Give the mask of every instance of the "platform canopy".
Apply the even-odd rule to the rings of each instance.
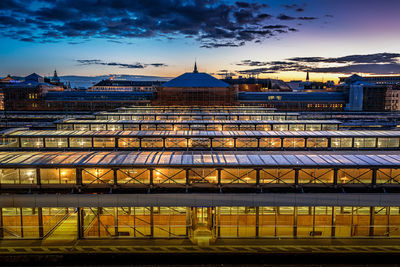
[[[382,168],[400,168],[400,153],[396,151],[388,151],[379,153],[367,151],[342,152],[344,151],[308,152],[237,152],[132,152],[124,151],[102,152],[64,152],[0,152],[0,167],[62,167],[72,166],[93,167],[158,167],[206,167],[253,168],[257,167],[266,168],[290,168],[294,167],[317,168],[345,167],[352,168],[358,167],[363,168],[377,167]]]

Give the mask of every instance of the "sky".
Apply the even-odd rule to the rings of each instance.
[[[160,77],[173,77],[192,70],[195,59],[200,70],[222,78],[226,74],[237,76],[256,76],[262,78],[276,78],[285,80],[304,79],[308,70],[312,80],[337,80],[338,77],[355,73],[363,75],[400,73],[400,0],[328,0],[278,1],[274,0],[240,1],[195,0],[189,1],[161,0],[40,0],[0,0],[0,78],[7,75],[24,76],[34,72],[47,76],[51,76],[55,68],[60,75],[91,76],[113,74],[144,75]]]

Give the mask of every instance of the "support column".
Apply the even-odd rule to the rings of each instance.
[[[150,207],[150,236],[153,237],[154,237],[154,217],[153,219],[154,211],[154,207]]]
[[[21,238],[25,237],[24,236],[24,232],[23,217],[23,212],[22,208],[19,208],[20,212],[20,224]]]
[[[114,234],[115,236],[119,236],[118,221],[118,208],[116,207],[114,207],[114,229],[115,233]]]
[[[189,177],[189,173],[190,171],[191,170],[187,169],[185,171],[185,178],[186,182],[185,180],[186,187],[188,187],[190,183]]]
[[[370,170],[372,170],[372,177],[371,184],[374,188],[376,186],[376,182],[377,170],[378,169],[374,168]]]
[[[38,228],[39,232],[39,237],[41,240],[44,236],[43,221],[42,213],[43,215],[42,210],[42,209],[40,206],[38,209],[38,218],[39,230]]]
[[[296,168],[294,169],[295,173],[295,179],[294,184],[295,182],[296,188],[299,184],[299,168]]]
[[[149,180],[150,187],[153,187],[154,186],[153,175],[153,169],[149,169],[149,178],[150,182]]]
[[[282,137],[280,138],[281,142],[281,150],[284,150],[284,138]]]
[[[374,236],[374,225],[375,211],[375,207],[370,207],[370,217],[369,226],[370,224],[369,232],[369,236]]]
[[[84,219],[83,213],[83,209],[79,207],[77,209],[77,227],[78,239],[80,239],[84,238],[83,223],[84,225],[83,217]]]
[[[82,186],[82,168],[76,168],[76,185],[78,186]]]
[[[260,169],[258,169],[254,170],[256,171],[256,186],[259,187],[260,185]]]
[[[327,147],[330,148],[331,148],[331,144],[332,142],[331,137],[328,137],[327,140]]]
[[[335,206],[330,207],[332,208],[331,219],[331,237],[335,237],[336,228],[335,224],[336,226],[336,211]]]
[[[256,217],[256,223],[255,227],[256,227],[255,231],[256,231],[255,235],[258,239],[259,235],[259,207],[257,207],[259,206],[255,207]]]
[[[386,236],[388,236],[389,238],[390,234],[390,207],[386,207],[387,225],[386,223]]]
[[[257,150],[260,150],[260,138],[257,138]]]
[[[116,150],[119,146],[119,138],[115,137],[114,142],[114,147]]]
[[[3,223],[3,215],[2,208],[0,208],[0,239],[3,239],[4,238]]]
[[[304,138],[305,142],[304,143],[304,148],[307,149],[308,147],[307,148],[308,142],[308,138]]]
[[[40,186],[41,184],[41,183],[40,168],[36,168],[36,177],[37,179],[36,184]]]
[[[296,207],[294,207],[294,217],[293,232],[293,237],[296,238],[297,238],[297,220],[298,208]]]
[[[218,182],[217,181],[219,188],[221,185],[221,169],[218,169],[217,172],[217,180]]]
[[[237,150],[237,138],[233,138],[234,144],[233,143],[234,147],[233,145],[234,150]]]
[[[336,186],[337,186],[338,180],[338,169],[336,168],[334,168],[333,172],[334,170],[333,177],[334,175],[333,180],[333,185]]]
[[[164,151],[166,148],[166,139],[164,136],[162,139],[162,147]]]
[[[114,186],[117,186],[118,184],[118,170],[114,168],[113,169],[113,180]]]

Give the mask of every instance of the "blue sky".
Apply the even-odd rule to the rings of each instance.
[[[1,0],[0,5],[0,59],[0,77],[9,74],[22,76],[34,72],[44,75],[51,75],[55,67],[61,75],[89,75],[122,74],[151,75],[172,77],[191,70],[196,58],[200,70],[215,74],[227,72],[237,75],[258,75],[262,77],[282,78],[286,80],[304,78],[306,69],[310,71],[313,79],[334,79],[341,75],[353,73],[371,74],[400,73],[399,59],[400,23],[400,1],[390,0],[356,0],[350,1],[336,0],[274,1],[225,1],[203,0],[190,1],[160,0],[132,1],[124,0],[111,1],[95,0],[37,0],[33,1]]]

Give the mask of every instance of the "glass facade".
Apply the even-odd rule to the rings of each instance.
[[[17,149],[15,148],[28,149],[47,148],[52,149],[75,148],[118,149],[127,150],[132,148],[136,148],[144,150],[149,149],[195,150],[200,149],[209,150],[213,149],[218,150],[234,149],[239,150],[307,150],[311,149],[316,150],[325,150],[331,148],[338,150],[357,150],[361,149],[378,150],[391,150],[399,148],[400,141],[400,137],[385,138],[367,137],[293,137],[301,134],[289,134],[283,136],[278,132],[274,132],[267,137],[258,136],[246,134],[233,134],[226,129],[225,134],[209,134],[201,135],[180,133],[176,135],[165,134],[165,132],[156,132],[152,131],[144,136],[135,132],[124,137],[119,137],[127,131],[120,132],[116,135],[109,134],[102,137],[89,137],[88,134],[74,135],[75,137],[5,137],[2,148]],[[193,130],[192,131],[203,131],[204,129]],[[187,131],[182,129],[176,131]]]
[[[77,239],[188,239],[181,244],[209,245],[219,240],[273,238],[309,239],[328,238],[400,238],[400,209],[397,202],[384,201],[385,197],[400,188],[400,134],[394,131],[339,131],[340,121],[299,120],[297,113],[281,113],[261,107],[133,107],[94,114],[95,119],[68,119],[56,122],[57,130],[3,130],[0,140],[0,187],[3,193],[0,197],[5,200],[0,208],[0,239],[55,240],[71,244]],[[35,203],[26,202],[28,192]],[[356,195],[363,194],[377,198],[369,202],[368,197]],[[45,202],[51,198],[56,201],[55,205]],[[346,192],[353,195],[346,199]]]
[[[165,238],[172,239],[181,238],[196,239],[196,231],[202,229],[210,240],[229,238],[357,238],[400,238],[400,207],[382,206],[373,207],[367,206],[259,206],[254,207],[244,206],[232,207],[228,206],[208,207],[160,207],[78,207],[0,208],[1,226],[0,231],[2,239],[43,239],[50,240],[55,239],[67,241],[72,239],[115,238],[152,238],[156,239]]]
[[[198,183],[222,185],[227,185],[240,183],[266,186],[276,184],[298,185],[319,184],[328,186],[339,185],[375,185],[400,184],[400,168],[394,168],[287,168],[266,168],[220,167],[164,168],[166,167],[132,168],[121,167],[108,168],[104,167],[100,168],[89,168],[85,167],[73,168],[0,168],[0,183],[5,188],[9,185],[45,185],[56,184],[63,185],[70,184],[77,185],[82,184],[87,185],[96,184],[102,186],[133,184],[141,184],[145,186],[181,185],[193,185]]]

